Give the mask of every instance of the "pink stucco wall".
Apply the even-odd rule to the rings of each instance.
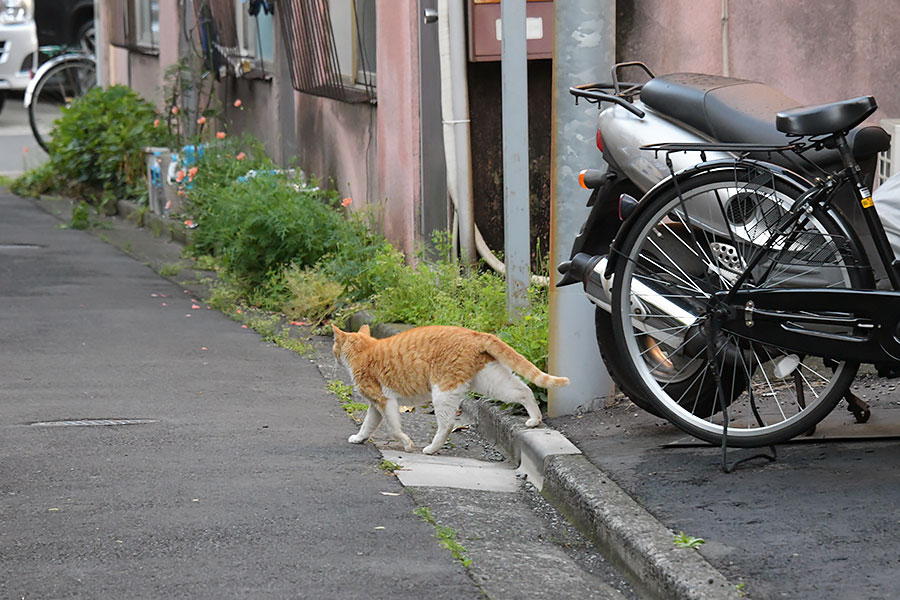
[[[900,117],[900,82],[896,75],[900,70],[900,56],[894,51],[896,34],[900,27],[900,4],[892,0],[728,0],[727,49],[729,75],[766,82],[802,103],[816,103],[862,95],[874,95],[881,107],[872,120],[884,117]],[[722,0],[620,0],[618,4],[618,42],[617,57],[621,60],[642,60],[658,73],[685,71],[723,73]]]
[[[419,110],[418,19],[417,2],[391,2],[391,10],[379,10],[377,14],[377,84],[378,90],[377,135],[378,142],[377,171],[378,194],[383,203],[385,235],[409,257],[415,253],[417,211],[420,204],[421,190],[420,182]]]
[[[353,198],[352,210],[358,210],[371,205],[375,211],[380,198],[377,191],[375,158],[376,148],[374,136],[375,108],[368,104],[351,104],[296,92],[294,99],[297,123],[297,142],[296,151],[299,163],[307,173],[321,178],[321,185],[337,189],[342,196]]]

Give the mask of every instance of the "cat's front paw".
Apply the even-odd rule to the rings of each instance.
[[[526,421],[525,426],[531,428],[536,427],[542,423],[541,418],[531,418]]]
[[[348,439],[348,442],[354,444],[359,444],[363,443],[366,439],[366,438],[360,435],[356,434],[353,434],[355,435],[351,435]]]
[[[440,449],[433,444],[431,444],[423,448],[423,453],[427,455],[431,455],[435,453]]]

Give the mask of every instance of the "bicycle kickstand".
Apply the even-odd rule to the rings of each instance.
[[[850,391],[849,390],[845,393],[844,398],[848,403],[847,410],[853,414],[857,423],[866,423],[869,419],[871,415],[871,411],[868,404]]]

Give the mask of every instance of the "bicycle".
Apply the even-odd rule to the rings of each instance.
[[[896,258],[845,135],[877,110],[873,97],[855,99],[779,112],[775,124],[791,141],[783,146],[714,143],[654,144],[643,149],[664,154],[671,176],[649,191],[623,223],[611,247],[602,276],[611,277],[613,338],[629,383],[664,417],[695,438],[723,445],[723,468],[725,448],[775,445],[812,430],[847,395],[860,363],[900,365],[900,261]],[[853,224],[834,203],[837,193],[851,185],[877,252],[870,258]],[[737,158],[705,162],[676,174],[669,156],[674,152],[732,152]],[[748,157],[759,153],[778,154],[805,162],[819,174],[813,182],[786,168]],[[828,173],[804,158],[804,152],[825,148],[838,150],[842,167]],[[873,266],[877,262],[886,271],[889,290],[877,290]],[[873,143],[884,146],[886,135]]]
[[[72,50],[58,46],[40,47],[40,54],[51,57],[40,66],[25,91],[24,104],[28,112],[30,126],[37,142],[45,151],[50,152],[48,143],[52,138],[52,132],[56,121],[62,113],[63,108],[68,107],[74,99],[84,95],[88,90],[96,85],[96,63],[93,55],[79,50]]]

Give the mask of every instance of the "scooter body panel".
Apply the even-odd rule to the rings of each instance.
[[[633,103],[646,113],[642,119],[618,105],[610,105],[600,112],[598,125],[604,144],[604,157],[609,159],[623,174],[629,178],[642,193],[647,191],[670,174],[664,155],[641,149],[640,147],[663,140],[674,143],[699,143],[715,141],[683,125],[674,123],[645,106],[638,99]],[[697,151],[670,155],[674,169],[678,171],[700,163],[730,157],[728,153],[710,152],[703,155]]]

